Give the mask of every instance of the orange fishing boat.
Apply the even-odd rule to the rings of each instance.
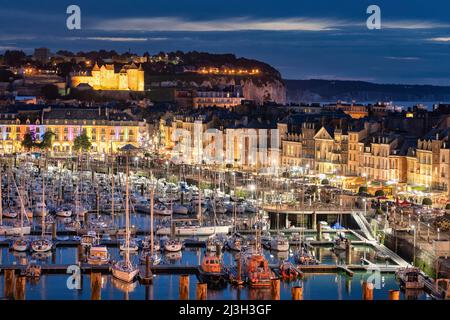
[[[218,257],[214,255],[208,256],[208,255],[203,257],[203,259],[199,269],[199,277],[202,281],[207,283],[210,285],[218,285],[216,286],[226,285],[227,275],[224,269],[222,264],[222,260]]]
[[[275,278],[275,274],[273,272],[269,267],[267,259],[261,254],[253,254],[248,256],[245,260],[245,270],[248,283],[250,287],[269,287],[271,284],[271,279]]]

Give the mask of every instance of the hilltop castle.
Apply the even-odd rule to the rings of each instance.
[[[133,63],[129,65],[124,65],[118,73],[115,72],[114,64],[106,64],[99,67],[97,62],[91,71],[91,75],[83,74],[72,75],[71,80],[71,86],[75,88],[82,84],[86,84],[90,86],[95,90],[121,90],[144,91],[144,71],[141,65],[138,67]]]

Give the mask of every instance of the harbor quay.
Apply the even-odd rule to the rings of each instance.
[[[130,299],[256,299],[315,299],[319,296],[331,299],[367,300],[376,299],[446,299],[448,295],[445,282],[448,233],[439,231],[431,225],[415,221],[410,217],[416,209],[392,199],[376,197],[323,182],[322,178],[311,174],[300,178],[275,174],[270,176],[250,171],[218,170],[206,165],[192,166],[172,163],[161,156],[143,157],[139,150],[130,147],[97,161],[86,154],[65,157],[44,155],[20,154],[3,157],[0,162],[2,174],[1,192],[2,216],[0,223],[0,275],[5,299],[41,299],[43,295],[62,294],[63,299],[107,299],[111,297]],[[134,273],[117,274],[117,263],[128,262],[123,269]],[[47,285],[58,288],[55,293],[47,293]],[[423,229],[411,238],[411,230]],[[328,293],[337,289],[338,296]],[[412,242],[413,249],[404,250]]]

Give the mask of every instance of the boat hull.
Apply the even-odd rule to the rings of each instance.
[[[190,236],[194,235],[203,236],[208,236],[216,234],[228,234],[232,227],[230,226],[210,226],[206,227],[175,227],[175,234],[178,236]],[[156,231],[158,235],[171,235],[171,229],[167,227],[168,228],[161,228]]]
[[[138,274],[139,273],[139,269],[137,269],[137,268],[131,271],[127,271],[121,270],[117,268],[113,267],[112,270],[112,275],[119,280],[129,283],[133,281]]]
[[[31,231],[31,227],[30,226],[24,227],[16,227],[0,226],[0,235],[12,236],[19,235],[29,235]]]

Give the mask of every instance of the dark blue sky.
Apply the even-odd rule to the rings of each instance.
[[[114,49],[121,52],[130,49],[136,53],[178,50],[192,50],[234,54],[265,61],[277,68],[285,78],[292,79],[322,78],[327,79],[358,79],[382,83],[397,83],[450,85],[450,1],[446,0],[276,0],[223,0],[140,0],[118,1],[66,0],[42,1],[29,0],[13,1],[0,0],[0,51],[17,47],[31,53],[36,46],[47,46],[53,50],[66,49],[74,51],[96,49]],[[82,12],[82,30],[69,31],[66,27],[66,7],[71,4],[79,5]],[[371,3],[381,7],[382,30],[368,30],[366,26],[366,9]]]

